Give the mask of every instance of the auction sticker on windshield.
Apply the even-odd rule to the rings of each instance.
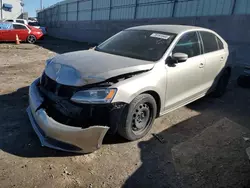
[[[166,40],[170,38],[170,36],[168,35],[156,33],[154,33],[149,36],[156,38],[165,39]]]

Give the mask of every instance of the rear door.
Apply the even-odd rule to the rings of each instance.
[[[0,41],[3,41],[3,36],[2,36],[4,28],[4,26],[1,22],[0,24]]]
[[[2,29],[0,25],[0,41],[3,41],[3,35],[2,37],[3,33],[3,27]]]
[[[16,35],[18,35],[19,39],[23,41],[25,41],[26,40],[28,36],[30,31],[26,26],[22,24],[18,24],[14,23],[13,26],[12,35],[12,39],[13,37],[15,41]]]
[[[212,90],[218,80],[219,76],[223,69],[227,60],[228,53],[227,52],[224,48],[223,43],[215,34],[210,32],[204,31],[200,31],[200,35],[202,39],[203,45],[204,55],[206,63],[205,65],[204,72],[203,82],[203,86],[207,91]]]

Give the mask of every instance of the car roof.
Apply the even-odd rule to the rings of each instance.
[[[179,34],[186,31],[193,30],[203,30],[210,31],[210,30],[200,27],[184,25],[144,25],[142,26],[138,26],[129,28],[126,30],[145,30],[152,31],[165,32]]]
[[[26,24],[24,24],[16,22],[10,22],[13,24],[26,26]]]
[[[24,25],[25,25],[25,24],[17,22],[12,22],[13,24]]]

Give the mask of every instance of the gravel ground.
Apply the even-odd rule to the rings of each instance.
[[[250,118],[249,114],[250,108],[250,90],[239,88],[235,81],[239,69],[235,69],[235,74],[224,97],[217,99],[206,97],[157,119],[151,132],[143,139],[133,142],[127,142],[119,136],[107,136],[101,149],[91,154],[85,155],[78,155],[62,152],[47,148],[41,147],[38,139],[32,129],[26,113],[26,109],[28,105],[28,85],[43,72],[45,60],[56,54],[89,48],[86,44],[48,38],[36,45],[24,44],[17,46],[11,43],[0,43],[0,115],[0,177],[1,187],[93,187],[221,187],[250,187],[250,163],[245,150],[250,144],[245,138],[249,138]],[[162,143],[154,137],[153,132],[163,139]]]

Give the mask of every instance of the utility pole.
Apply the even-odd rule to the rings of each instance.
[[[1,15],[0,13],[1,19],[2,21],[3,18],[3,12],[2,8],[3,4],[2,0],[0,0],[0,7]]]
[[[43,0],[40,0],[40,10],[44,9],[43,8]]]

